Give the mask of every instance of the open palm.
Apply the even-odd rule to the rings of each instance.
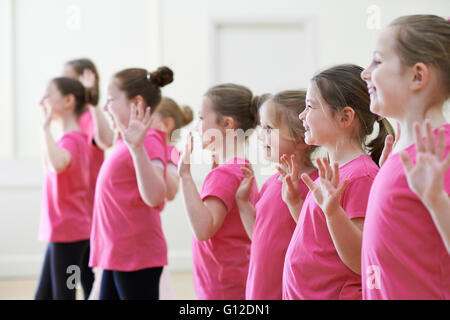
[[[300,197],[300,185],[298,177],[299,171],[297,163],[295,160],[295,156],[291,155],[290,159],[285,155],[283,155],[280,160],[284,167],[278,166],[277,168],[280,174],[282,182],[282,198],[285,203],[292,206],[302,201]]]
[[[146,135],[150,127],[151,123],[151,111],[150,107],[146,108],[145,113],[141,102],[137,105],[132,103],[130,114],[130,118],[129,123],[127,128],[126,128],[119,124],[119,129],[122,137],[124,141],[129,147],[134,148],[138,148],[142,146]]]
[[[245,202],[249,202],[251,196],[253,184],[255,179],[253,170],[250,164],[246,163],[244,167],[241,168],[242,173],[243,171],[244,176],[238,189],[236,193],[236,200],[238,201]]]
[[[432,201],[433,197],[439,195],[442,191],[445,172],[450,168],[450,155],[444,157],[445,151],[445,128],[440,128],[438,135],[437,144],[435,144],[435,140],[430,123],[427,119],[425,123],[426,142],[422,138],[422,132],[418,123],[414,123],[415,143],[417,152],[415,166],[412,162],[406,150],[400,154],[400,158],[405,170],[406,175],[409,187],[415,193],[425,202]]]
[[[178,173],[180,177],[185,177],[191,175],[191,166],[190,168],[191,160],[191,154],[193,150],[193,144],[194,142],[192,132],[189,132],[187,138],[186,137],[186,142],[184,150],[180,158],[178,166]]]
[[[302,174],[301,178],[309,188],[316,202],[327,216],[333,215],[340,207],[339,199],[345,188],[348,182],[346,179],[339,187],[339,170],[338,163],[334,163],[333,168],[330,165],[327,158],[319,159],[318,157],[317,162],[319,170],[319,186],[306,174]]]

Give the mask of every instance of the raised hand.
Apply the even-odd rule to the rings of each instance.
[[[193,150],[193,137],[192,132],[189,132],[187,137],[186,138],[186,142],[184,150],[180,158],[180,160],[178,166],[178,173],[181,178],[191,176],[190,164],[191,162],[191,154]]]
[[[94,72],[92,70],[88,69],[84,69],[83,74],[79,76],[78,80],[82,83],[84,87],[89,89],[94,87],[96,82],[96,76]]]
[[[236,193],[236,200],[239,202],[249,202],[255,177],[254,176],[254,172],[250,164],[246,163],[244,167],[241,168],[242,173],[243,171],[244,177]]]
[[[317,163],[319,170],[319,185],[315,184],[313,180],[306,174],[302,174],[301,177],[312,193],[316,202],[327,216],[331,216],[337,212],[340,208],[339,200],[348,182],[346,179],[339,187],[339,167],[337,162],[334,163],[333,168],[331,167],[327,158],[322,159],[318,158]]]
[[[282,186],[282,198],[285,203],[291,206],[295,206],[303,200],[300,197],[300,184],[298,178],[299,171],[294,155],[291,155],[290,159],[284,154],[281,158],[281,163],[285,167],[277,166],[277,169],[280,174],[281,179],[283,183]]]
[[[52,117],[52,110],[50,106],[43,102],[40,103],[43,115],[42,126],[44,129],[50,127],[50,125]]]
[[[443,190],[444,176],[450,165],[450,155],[445,156],[445,129],[441,128],[438,133],[437,143],[435,145],[435,139],[432,130],[430,120],[425,120],[424,129],[426,136],[426,142],[423,141],[421,129],[419,123],[414,123],[415,143],[417,152],[415,166],[412,162],[406,150],[400,153],[400,158],[404,168],[409,186],[416,195],[421,198],[424,203],[432,203],[434,199],[442,194]]]
[[[144,110],[142,102],[139,102],[138,105],[134,104],[131,105],[130,114],[130,118],[129,123],[127,129],[119,123],[117,123],[122,138],[127,145],[132,149],[136,149],[142,146],[146,135],[150,127],[151,123],[151,108],[147,107],[144,114]]]

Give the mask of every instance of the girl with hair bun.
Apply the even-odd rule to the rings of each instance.
[[[41,103],[45,118],[42,128],[43,152],[44,163],[46,172],[43,190],[39,235],[39,239],[48,243],[41,275],[35,298],[39,300],[75,300],[76,295],[75,288],[68,286],[68,275],[69,267],[84,265],[84,258],[89,251],[89,240],[91,228],[91,213],[88,201],[89,185],[89,163],[87,137],[81,131],[77,121],[86,108],[87,94],[84,87],[79,81],[69,78],[56,78],[49,83]],[[86,298],[92,286],[93,276],[82,269],[81,282]],[[63,134],[59,140],[55,141],[50,130],[50,123],[60,124]]]
[[[114,127],[119,133],[111,154],[102,165],[98,178],[94,204],[94,214],[91,238],[91,247],[90,266],[104,269],[101,283],[100,300],[130,299],[137,300],[144,299],[157,300],[159,296],[159,282],[162,269],[167,263],[167,246],[161,225],[160,208],[165,201],[167,189],[165,180],[166,162],[166,133],[155,129],[151,128],[151,113],[155,112],[161,100],[161,88],[173,81],[173,73],[168,67],[162,67],[153,73],[143,69],[127,69],[115,74],[109,84],[106,110],[112,118]]]
[[[317,178],[317,171],[312,163],[311,155],[316,146],[307,146],[304,141],[304,128],[298,116],[305,110],[305,102],[306,92],[301,90],[282,91],[274,96],[266,95],[264,99],[260,99],[259,117],[262,130],[258,136],[266,159],[279,165],[279,172],[268,179],[260,191],[257,203],[254,207],[250,201],[251,190],[254,180],[254,175],[250,165],[243,167],[244,178],[237,191],[236,199],[242,221],[249,237],[252,241],[250,253],[250,261],[249,272],[246,285],[246,300],[282,300],[282,292],[283,264],[290,240],[295,229],[297,219],[308,190],[306,186],[300,179],[299,174],[306,173],[313,179]],[[290,197],[295,199],[294,209],[290,210],[297,215],[293,220],[288,205],[283,201]],[[285,186],[291,185],[293,190]]]
[[[180,161],[178,170],[181,181],[181,188],[186,211],[194,235],[192,246],[194,286],[198,300],[245,300],[245,287],[248,271],[250,248],[250,240],[242,224],[235,198],[236,193],[243,178],[242,167],[249,163],[245,155],[245,132],[255,128],[258,122],[257,111],[257,100],[248,88],[234,84],[224,84],[210,88],[204,96],[199,111],[199,121],[196,128],[201,138],[202,148],[211,150],[217,163],[216,167],[210,171],[203,183],[200,193],[191,174],[190,157],[193,146],[193,135],[189,133],[184,151]],[[254,206],[259,193],[255,182],[251,189],[250,201]]]

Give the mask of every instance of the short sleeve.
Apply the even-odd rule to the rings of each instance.
[[[365,217],[366,213],[367,205],[371,187],[374,180],[371,176],[363,176],[349,182],[341,198],[341,205],[344,210],[351,219],[356,218],[360,218]]]
[[[168,163],[172,163],[176,165],[178,165],[180,157],[180,152],[173,146],[168,146],[167,149],[167,161]]]
[[[71,156],[72,160],[78,154],[78,150],[79,148],[77,139],[73,137],[70,135],[64,135],[60,140],[57,145],[61,148],[69,152]]]
[[[165,137],[163,133],[158,131],[153,131],[149,134],[148,134],[144,142],[144,145],[148,155],[151,160],[159,160],[163,162],[165,165],[166,161],[166,146]]]
[[[235,197],[236,193],[241,181],[241,179],[232,172],[222,168],[218,167],[209,173],[204,182],[201,192],[201,198],[203,202],[207,197],[216,197],[223,201],[227,208],[227,211],[231,209],[235,201]]]

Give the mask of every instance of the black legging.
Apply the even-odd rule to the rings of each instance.
[[[137,271],[127,272],[104,270],[101,283],[100,295],[99,300],[159,300],[159,283],[163,267],[156,267],[154,268],[143,269]]]
[[[68,267],[73,266],[78,267],[80,272],[80,281],[82,285],[85,299],[88,298],[93,285],[94,277],[92,270],[88,265],[89,261],[90,245],[89,239],[81,241],[68,243],[49,243],[47,249],[39,283],[35,298],[37,300],[76,300],[76,289],[71,287],[71,281],[68,282],[69,278],[75,275],[74,271]]]

